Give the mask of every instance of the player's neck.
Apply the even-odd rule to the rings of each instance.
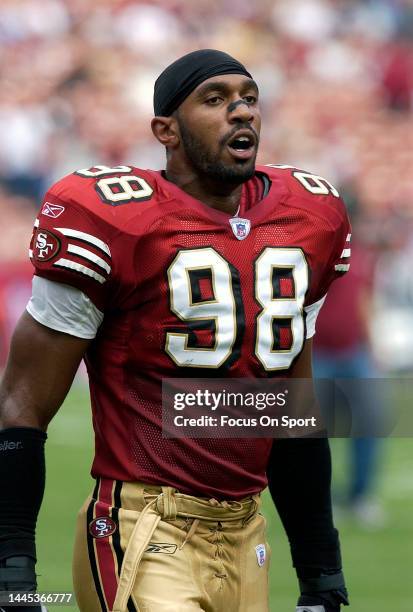
[[[196,175],[192,173],[175,172],[171,167],[168,166],[164,174],[167,179],[175,184],[186,193],[213,208],[232,215],[236,214],[240,203],[242,192],[242,184],[234,186],[226,185],[221,181],[216,181],[206,178],[201,179]]]

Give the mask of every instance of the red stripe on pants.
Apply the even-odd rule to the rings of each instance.
[[[117,571],[114,552],[112,545],[112,536],[95,538],[96,554],[96,559],[101,579],[101,583],[109,609],[112,609],[115,599],[118,585],[117,580]],[[106,479],[102,479],[99,492],[99,500],[96,504],[95,509],[95,517],[109,517],[112,503],[112,493],[114,481]]]

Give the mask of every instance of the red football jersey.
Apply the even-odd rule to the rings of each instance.
[[[287,166],[257,167],[257,176],[244,185],[240,210],[235,218],[197,201],[157,172],[126,166],[114,168],[98,166],[66,176],[48,191],[35,224],[31,252],[36,275],[80,288],[104,314],[104,320],[85,358],[89,374],[96,446],[92,475],[173,486],[182,492],[210,497],[239,499],[266,487],[265,471],[272,439],[167,439],[162,437],[161,404],[161,382],[163,378],[252,377],[285,376],[302,349],[306,338],[306,307],[322,298],[333,280],[348,268],[349,224],[345,208],[335,188],[323,178]],[[268,188],[263,198],[258,194],[262,181],[259,176],[265,175]]]

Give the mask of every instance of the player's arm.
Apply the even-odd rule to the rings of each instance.
[[[27,312],[22,315],[14,333],[8,361],[0,388],[0,429],[15,427],[31,427],[46,431],[47,426],[62,403],[70,387],[80,362],[89,344],[90,340],[59,332],[39,323]]]
[[[338,533],[333,524],[331,494],[331,458],[328,439],[324,437],[308,438],[278,439],[274,441],[267,469],[269,489],[289,540],[292,559],[299,582],[301,595],[298,604],[297,611],[322,612],[336,612],[340,610],[340,604],[348,601],[341,566],[340,547]],[[306,341],[303,351],[294,365],[291,374],[295,379],[312,379],[311,357],[312,349],[312,338]],[[316,397],[308,397],[307,402],[316,403]]]
[[[36,559],[35,530],[38,511],[42,500],[45,480],[44,449],[47,426],[62,403],[70,387],[79,364],[90,343],[95,337],[102,322],[108,301],[114,304],[114,261],[116,249],[112,238],[120,233],[103,219],[105,208],[95,189],[96,178],[118,170],[122,173],[125,167],[114,169],[97,167],[69,175],[52,186],[46,194],[35,223],[29,251],[29,255],[35,270],[32,287],[32,296],[14,334],[9,358],[0,391],[0,589],[34,590],[36,586],[34,567]]]
[[[268,467],[269,488],[290,542],[292,558],[299,581],[301,593],[296,612],[339,612],[342,604],[347,605],[348,601],[341,569],[341,559],[338,533],[333,524],[331,497],[331,458],[328,438],[283,439],[274,441]],[[305,307],[307,336],[304,348],[290,373],[295,378],[312,378],[311,353],[311,338],[315,333],[315,323],[330,285],[336,279],[346,273],[349,268],[351,229],[345,206],[334,186],[322,177],[287,166],[280,166],[282,170],[290,174],[289,183],[291,195],[301,202],[305,201],[309,209],[314,208],[331,235],[318,263],[314,268],[312,280]],[[314,396],[307,399],[312,403],[316,401]]]
[[[35,564],[36,560],[35,537],[36,522],[44,491],[45,475],[44,446],[48,424],[61,405],[70,387],[77,369],[90,341],[51,329],[37,322],[26,312],[18,324],[12,340],[10,354],[0,389],[0,489],[0,591],[32,591],[36,589]]]

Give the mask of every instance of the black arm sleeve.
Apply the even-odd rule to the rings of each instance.
[[[341,557],[338,533],[333,524],[331,497],[331,457],[328,439],[323,438],[274,439],[267,471],[270,492],[289,540],[293,564],[299,577],[309,577],[325,570],[337,570],[341,568]]]
[[[35,532],[37,517],[43,497],[45,482],[45,469],[44,446],[47,435],[42,431],[34,428],[16,427],[0,431],[0,560],[21,555],[26,555],[36,560],[35,537]]]

